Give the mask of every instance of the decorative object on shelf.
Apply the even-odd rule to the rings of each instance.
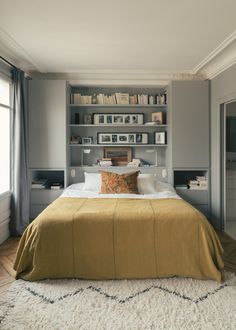
[[[85,137],[87,138],[82,138],[82,144],[87,144],[85,145],[92,144],[93,139],[91,138],[93,137]]]
[[[148,142],[148,133],[98,133],[97,136],[97,143],[100,144],[147,144]]]
[[[70,143],[71,144],[77,144],[81,143],[81,137],[77,135],[72,134],[71,136]]]
[[[121,113],[105,114],[99,113],[101,114],[93,114],[93,123],[97,125],[143,125],[144,121],[144,115],[143,113],[139,114],[133,113],[134,114],[129,113],[127,114]]]
[[[84,120],[84,124],[90,125],[91,123],[92,125],[92,115],[88,114],[85,114],[83,118]]]
[[[79,124],[79,113],[75,113],[74,116],[74,124]]]
[[[167,133],[165,132],[156,132],[154,133],[155,135],[155,144],[164,145],[167,143]]]
[[[100,160],[98,160],[97,164],[102,167],[106,167],[114,165],[112,163],[112,159],[110,158],[103,158]]]
[[[127,164],[127,167],[137,167],[141,166],[141,160],[139,159],[132,159],[132,161]]]
[[[158,124],[163,125],[165,122],[165,113],[160,111],[158,112],[154,112],[151,114],[151,118],[152,122],[156,122]]]
[[[130,161],[131,163],[131,148],[121,148],[107,147],[109,148],[104,148],[104,158],[108,159],[107,158],[111,159],[113,166],[126,166]]]

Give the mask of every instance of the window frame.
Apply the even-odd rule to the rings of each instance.
[[[12,183],[11,166],[11,162],[12,146],[11,135],[12,111],[12,83],[11,79],[0,73],[0,80],[7,82],[9,85],[9,105],[7,105],[3,103],[0,102],[0,108],[4,108],[9,110],[9,144],[10,148],[9,153],[9,162],[10,166],[9,173],[9,189],[2,192],[0,192],[0,198],[8,195],[12,193]]]

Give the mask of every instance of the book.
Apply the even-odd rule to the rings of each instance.
[[[50,189],[54,190],[58,190],[62,188],[62,184],[59,182],[53,182],[55,183],[51,183],[50,188]]]

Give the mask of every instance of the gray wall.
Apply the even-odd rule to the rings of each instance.
[[[227,102],[231,100],[236,99],[236,64],[215,78],[211,82],[211,147],[211,173],[212,177],[211,182],[211,192],[212,222],[217,228],[221,228],[221,221],[220,217],[221,207],[220,174],[220,104]]]

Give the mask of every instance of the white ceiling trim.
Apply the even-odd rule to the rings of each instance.
[[[193,69],[192,74],[199,74],[203,75],[207,79],[212,79],[236,63],[236,31],[235,31],[227,38],[213,51],[198,65]]]
[[[193,75],[194,74],[198,72],[217,56],[219,54],[229,45],[233,42],[235,41],[236,37],[236,31],[235,31],[228,37],[215,49],[204,59],[192,70]]]
[[[74,85],[116,85],[132,85],[153,86],[153,85],[162,87],[167,85],[171,80],[200,80],[205,79],[199,74],[194,75],[186,71],[179,72],[169,71],[148,71],[150,72],[139,70],[141,71],[136,71],[124,70],[120,71],[108,70],[100,71],[102,70],[81,70],[80,72],[74,73],[53,73],[41,74],[37,72],[33,73],[31,77],[41,79],[41,78],[56,79],[64,79],[68,81]]]
[[[1,27],[0,28],[0,49],[2,56],[7,58],[9,60],[15,65],[17,66],[21,66],[22,69],[26,71],[35,70],[42,72],[44,72],[43,68],[34,60],[30,54],[28,54],[26,50],[17,42]]]

